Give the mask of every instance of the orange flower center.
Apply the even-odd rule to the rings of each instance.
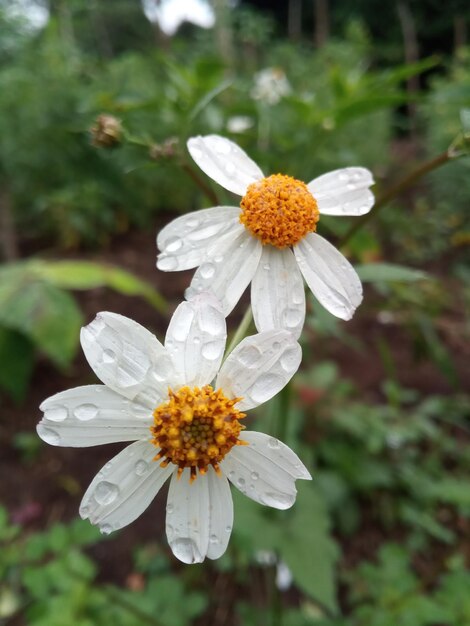
[[[160,450],[154,460],[163,459],[160,464],[164,468],[171,462],[178,466],[178,477],[186,467],[191,471],[191,483],[197,476],[197,472],[205,475],[210,464],[219,473],[219,464],[234,445],[245,445],[237,438],[244,427],[239,421],[246,415],[233,407],[242,398],[227,399],[220,389],[215,391],[209,384],[201,388],[184,386],[176,392],[169,390],[169,400],[155,409],[153,413],[154,423],[150,430],[153,436],[152,443]]]
[[[240,216],[240,220],[248,230],[264,244],[270,244],[278,248],[284,248],[292,246],[299,242],[307,233],[315,231],[319,216],[317,202],[303,182],[292,177],[280,174],[275,174],[251,184],[241,202],[242,212]]]

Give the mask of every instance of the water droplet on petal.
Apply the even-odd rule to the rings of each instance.
[[[338,177],[339,181],[344,182],[345,182],[349,181],[350,177],[348,173],[346,172],[341,172]]]
[[[216,341],[212,341],[214,342],[205,343],[202,348],[201,352],[203,357],[209,360],[215,360],[220,357],[223,351],[224,346],[224,342]]]
[[[177,558],[183,562],[189,564],[202,562],[204,557],[202,557],[194,541],[188,538],[179,538],[170,543],[170,546],[176,558]]]
[[[303,316],[303,312],[298,309],[288,308],[283,313],[283,320],[285,327],[290,328],[294,328],[301,324]]]
[[[236,170],[236,169],[235,165],[231,162],[227,162],[225,165],[225,171],[228,176],[232,176],[235,174]]]
[[[279,449],[280,447],[280,442],[276,438],[272,437],[268,440],[268,444],[267,444],[270,449]]]
[[[47,443],[51,445],[60,445],[60,435],[54,430],[50,428],[44,426],[40,424],[38,427],[38,433],[41,438]]]
[[[209,262],[206,262],[201,265],[199,269],[201,277],[205,279],[210,279],[214,276],[215,272],[215,268],[213,264]]]
[[[299,365],[298,350],[294,348],[285,351],[282,355],[280,359],[280,365],[286,372],[290,373]]]
[[[194,318],[194,310],[189,306],[184,306],[179,308],[176,315],[175,323],[171,325],[170,330],[173,339],[179,342],[181,341],[185,341],[190,331],[191,326]]]
[[[105,535],[107,535],[111,534],[113,530],[112,526],[108,524],[103,524],[105,525],[100,526],[100,532]]]
[[[231,533],[232,530],[232,526],[228,525],[225,528],[225,532],[227,533]]]
[[[241,477],[237,479],[236,483],[238,487],[244,487],[245,483],[246,482],[244,478]]]
[[[213,534],[211,534],[209,539],[210,543],[214,544],[219,543],[219,539],[218,539],[217,535]]]
[[[178,266],[178,262],[175,257],[171,256],[167,256],[163,253],[164,254],[159,255],[157,263],[158,268],[163,271],[172,271],[176,270]]]
[[[347,189],[351,191],[356,189],[356,184],[352,182],[351,182],[347,184]]]
[[[116,355],[113,351],[109,349],[105,349],[102,354],[102,362],[105,363],[111,363],[115,361],[116,359]]]
[[[140,460],[136,463],[135,468],[135,472],[138,476],[142,476],[143,475],[147,472],[149,468],[149,464],[146,461]]]
[[[257,347],[253,346],[247,346],[246,348],[242,348],[237,356],[238,360],[243,366],[248,367],[252,367],[256,365],[261,357],[261,351]]]
[[[119,492],[119,488],[114,484],[110,482],[106,481],[100,481],[96,486],[93,494],[95,499],[99,504],[104,505],[108,505],[114,501],[117,497]]]
[[[283,509],[289,508],[295,501],[295,495],[290,494],[286,494],[275,492],[267,492],[261,497],[263,504],[276,508]]]
[[[186,221],[186,225],[188,229],[192,229],[196,228],[199,224],[199,219],[197,218],[191,218]]]
[[[173,503],[169,502],[168,502],[166,506],[166,509],[167,513],[173,513],[174,509],[174,507]]]
[[[164,244],[164,248],[165,252],[172,253],[176,252],[177,251],[183,246],[183,242],[181,238],[179,237],[172,237],[167,240],[166,240]]]
[[[259,476],[258,472],[252,472],[251,475],[251,479],[255,481],[258,480]]]
[[[82,518],[83,519],[87,518],[89,514],[89,509],[87,506],[83,506],[81,507],[80,508],[80,512],[79,510],[80,515]]]
[[[263,263],[263,269],[267,271],[268,271],[272,268],[271,267],[269,263],[265,263],[264,265]]]
[[[78,420],[82,421],[86,421],[90,420],[94,418],[98,415],[98,408],[95,404],[87,403],[77,406],[74,411],[74,415]]]

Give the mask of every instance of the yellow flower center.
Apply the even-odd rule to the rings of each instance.
[[[264,244],[270,244],[278,248],[284,248],[292,246],[299,242],[307,233],[315,231],[319,216],[317,202],[303,182],[292,177],[280,174],[275,174],[251,184],[241,202],[242,212],[240,216],[240,220],[248,230]]]
[[[221,390],[215,390],[209,385],[202,388],[184,386],[176,392],[169,390],[169,400],[155,409],[153,413],[154,423],[150,430],[153,436],[152,443],[160,450],[154,460],[163,459],[160,465],[165,468],[170,462],[178,466],[178,477],[186,467],[191,469],[191,482],[197,477],[197,470],[201,474],[206,474],[209,464],[219,473],[219,464],[234,445],[242,445],[246,443],[237,439],[244,426],[239,422],[246,415],[233,407],[241,398],[229,399],[225,397]]]

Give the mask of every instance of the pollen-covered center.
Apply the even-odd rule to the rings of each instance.
[[[240,216],[240,220],[248,230],[264,244],[270,244],[278,248],[284,248],[295,245],[308,233],[316,231],[316,224],[319,219],[319,211],[316,201],[304,183],[292,177],[280,174],[275,174],[251,184],[241,202],[242,212]]]
[[[170,462],[178,466],[178,476],[186,468],[190,468],[192,482],[196,477],[198,472],[205,475],[210,464],[219,473],[219,464],[234,445],[241,445],[245,443],[237,439],[243,427],[240,421],[246,415],[233,407],[241,398],[229,399],[225,397],[221,390],[215,390],[209,385],[200,388],[183,387],[175,392],[169,389],[169,400],[155,409],[153,413],[154,425],[150,428],[153,435],[152,443],[160,450],[155,459],[162,459],[160,465],[165,468]]]

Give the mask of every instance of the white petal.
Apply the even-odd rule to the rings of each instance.
[[[225,237],[213,251],[205,263],[199,267],[194,276],[187,292],[187,297],[203,291],[211,291],[222,304],[224,315],[227,316],[233,309],[253,277],[258,265],[262,250],[262,245],[257,239],[249,235],[241,224],[237,237],[229,241]]]
[[[242,431],[240,439],[247,441],[251,449],[255,449],[257,454],[264,456],[273,462],[296,479],[311,480],[311,475],[307,469],[294,451],[278,439],[257,431]]]
[[[330,172],[312,180],[307,186],[317,202],[321,214],[341,216],[359,216],[369,212],[374,203],[374,197],[368,188],[375,183],[371,173],[367,168],[357,167],[349,167]]]
[[[262,331],[282,328],[291,332],[296,338],[300,337],[305,317],[305,296],[303,280],[293,253],[290,249],[280,250],[266,244],[263,249],[261,258],[251,286],[251,300],[255,324],[258,331]]]
[[[127,398],[153,408],[167,397],[168,386],[171,386],[175,378],[171,359],[166,350],[153,334],[135,321],[114,313],[100,312],[92,322],[81,330],[81,344],[88,362],[102,382],[118,393]]]
[[[46,399],[40,406],[40,410],[44,412],[44,416],[37,428],[38,434],[46,443],[59,446],[82,447],[125,441],[132,441],[149,438],[149,428],[153,422],[151,411],[142,405],[129,401],[105,386],[99,385],[89,385],[64,391]]]
[[[277,440],[264,435],[265,440],[261,437],[255,438],[246,446],[234,446],[220,464],[220,468],[234,485],[243,493],[259,503],[279,509],[286,509],[291,507],[295,501],[296,496],[295,479],[311,477],[296,455],[286,446]],[[243,433],[241,439],[249,440],[252,433]],[[272,452],[268,450],[270,443],[273,447]],[[276,455],[276,445],[278,450],[280,455]]]
[[[157,245],[160,251],[157,261],[157,266],[160,270],[167,271],[184,270],[196,267],[202,263],[215,244],[219,242],[221,237],[231,231],[235,225],[239,224],[240,207],[215,207],[187,214],[177,218],[171,222],[160,231],[157,237]]]
[[[210,518],[209,545],[207,555],[209,559],[217,559],[225,552],[229,541],[233,525],[233,503],[229,483],[224,475],[218,475],[210,466],[207,473],[202,479],[207,479],[208,483],[210,503]]]
[[[263,178],[263,173],[256,163],[235,143],[223,137],[215,135],[191,137],[186,144],[192,157],[199,167],[210,177],[226,189],[242,197],[246,192],[248,185]]]
[[[170,464],[165,468],[161,468],[158,461],[152,461],[158,451],[149,441],[137,441],[127,447],[104,466],[91,483],[82,500],[80,507],[80,514],[83,519],[88,518],[92,524],[98,525],[104,534],[108,534],[131,523],[147,508],[171,473],[175,471],[175,466]]]
[[[237,409],[244,410],[255,407],[270,399],[284,387],[298,369],[301,359],[301,348],[291,333],[283,330],[271,330],[246,338],[232,351],[223,364],[216,382],[216,387],[221,389],[229,398],[242,397],[241,401],[237,404]]]
[[[176,370],[181,377],[180,384],[192,386],[202,386],[210,383],[218,372],[222,359],[227,335],[225,318],[219,301],[210,293],[202,293],[193,297],[191,301],[181,303],[177,308],[169,324],[165,341],[165,347],[171,356]]]
[[[310,233],[293,248],[300,269],[310,289],[321,304],[332,314],[342,319],[347,320],[351,319],[357,307],[362,302],[362,286],[356,271],[343,255],[332,245],[316,233]]]
[[[193,483],[190,483],[190,470],[186,468],[179,479],[175,472],[170,483],[168,498],[166,520],[166,531],[168,542],[175,556],[184,563],[201,563],[207,555],[209,543],[210,509],[209,482],[199,475]]]

